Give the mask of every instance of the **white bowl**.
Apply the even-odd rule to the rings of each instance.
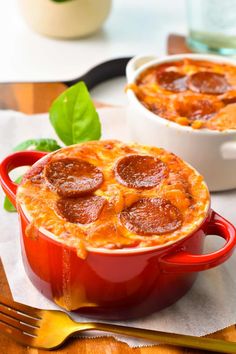
[[[184,126],[161,117],[151,112],[140,102],[131,89],[127,89],[127,93],[129,101],[129,105],[127,113],[129,132],[130,138],[138,143],[152,145],[164,148],[176,154],[196,168],[203,176],[208,185],[210,191],[218,191],[236,188],[236,130],[226,130],[222,132],[206,129],[194,129],[188,126]],[[134,83],[141,73],[148,68],[155,65],[173,61],[177,61],[186,58],[197,60],[205,60],[229,64],[236,66],[236,60],[217,56],[202,54],[181,54],[158,58],[152,55],[141,56],[137,56],[131,59],[128,64],[126,70],[127,79],[129,84]]]

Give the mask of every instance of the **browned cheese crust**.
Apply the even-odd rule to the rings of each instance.
[[[129,248],[137,248],[166,245],[184,237],[197,228],[203,221],[207,215],[209,204],[209,194],[201,176],[178,157],[159,148],[149,147],[136,144],[125,144],[118,141],[111,140],[89,142],[65,148],[50,155],[29,170],[17,192],[17,201],[25,211],[31,222],[27,232],[31,236],[32,225],[51,233],[61,242],[76,248],[79,255],[85,257],[87,249],[92,248],[120,249]],[[84,172],[78,171],[79,166],[84,166]],[[85,187],[86,177],[88,181],[88,188]]]
[[[179,61],[156,65],[144,71],[138,78],[135,84],[128,85],[128,88],[132,89],[141,103],[149,110],[163,118],[177,123],[181,125],[190,126],[195,129],[200,129],[204,128],[208,129],[221,131],[231,129],[236,129],[236,66],[218,63],[186,59]]]

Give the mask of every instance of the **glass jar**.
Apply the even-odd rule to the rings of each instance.
[[[191,49],[200,52],[212,52],[224,55],[236,55],[236,0],[187,0],[187,15],[189,32],[187,42]]]

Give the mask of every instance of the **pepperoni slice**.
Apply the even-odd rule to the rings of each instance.
[[[72,223],[88,224],[97,220],[106,202],[105,198],[98,196],[86,196],[88,197],[68,198],[62,198],[57,201],[57,210],[60,215],[68,221]]]
[[[130,188],[145,189],[149,189],[154,187],[158,185],[167,173],[167,168],[164,162],[155,157],[151,156],[137,155],[129,155],[119,160],[115,167],[115,176],[117,181],[121,184],[126,186]]]
[[[22,182],[23,184],[26,180],[30,180],[32,184],[40,184],[45,182],[44,176],[43,173],[44,168],[48,162],[49,161],[49,157],[44,157],[44,159],[43,160],[38,162],[34,165],[27,171],[23,177]]]
[[[128,208],[122,211],[120,215],[120,219],[123,224],[126,228],[132,232],[142,235],[147,236],[157,234],[165,234],[173,231],[177,229],[181,226],[182,222],[182,216],[178,208],[177,208],[167,200],[160,198],[144,198],[139,200]]]
[[[186,90],[186,76],[178,72],[174,71],[165,71],[161,72],[158,72],[156,76],[157,83],[163,88],[166,90],[174,92],[181,92]]]
[[[229,98],[225,97],[227,98],[222,98],[221,101],[226,105],[232,104],[236,103],[236,97],[227,97]]]
[[[188,79],[188,87],[191,91],[199,93],[210,94],[215,95],[222,94],[228,91],[229,87],[228,83],[224,75],[218,73],[206,71],[200,71],[202,72],[197,72],[191,75]]]
[[[218,107],[215,105],[210,101],[206,99],[196,99],[192,100],[188,100],[181,102],[180,101],[177,107],[177,113],[182,117],[186,117],[192,121],[197,120],[201,120],[205,121],[209,119],[218,111]]]
[[[103,175],[101,171],[95,166],[83,160],[79,159],[66,158],[64,159],[51,161],[45,168],[45,176],[47,180],[56,190],[59,195],[65,197],[73,197],[80,196],[85,194],[90,193],[99,188],[103,181]]]

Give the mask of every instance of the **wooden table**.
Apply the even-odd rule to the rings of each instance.
[[[26,84],[22,86],[15,84],[0,84],[0,109],[14,109],[27,113],[46,112],[53,98],[66,88],[61,84],[42,84],[41,88],[32,84]],[[119,342],[111,337],[104,337],[95,339],[69,339],[62,348],[52,351],[53,353],[70,354],[75,354],[79,353],[84,354],[139,354],[152,354],[156,353],[161,354],[202,354],[206,352],[162,345],[143,348],[130,348],[127,344]],[[49,353],[47,351],[24,347],[9,339],[0,333],[0,354],[38,354]],[[171,35],[168,42],[169,46],[168,52],[172,54],[179,52],[187,52],[188,50],[185,45],[183,36],[177,36]],[[208,337],[223,339],[232,341],[236,341],[236,329],[233,325]],[[0,291],[3,296],[11,297],[10,289],[1,262],[0,263]],[[39,94],[43,91],[45,96]],[[99,107],[104,104],[97,103]]]

